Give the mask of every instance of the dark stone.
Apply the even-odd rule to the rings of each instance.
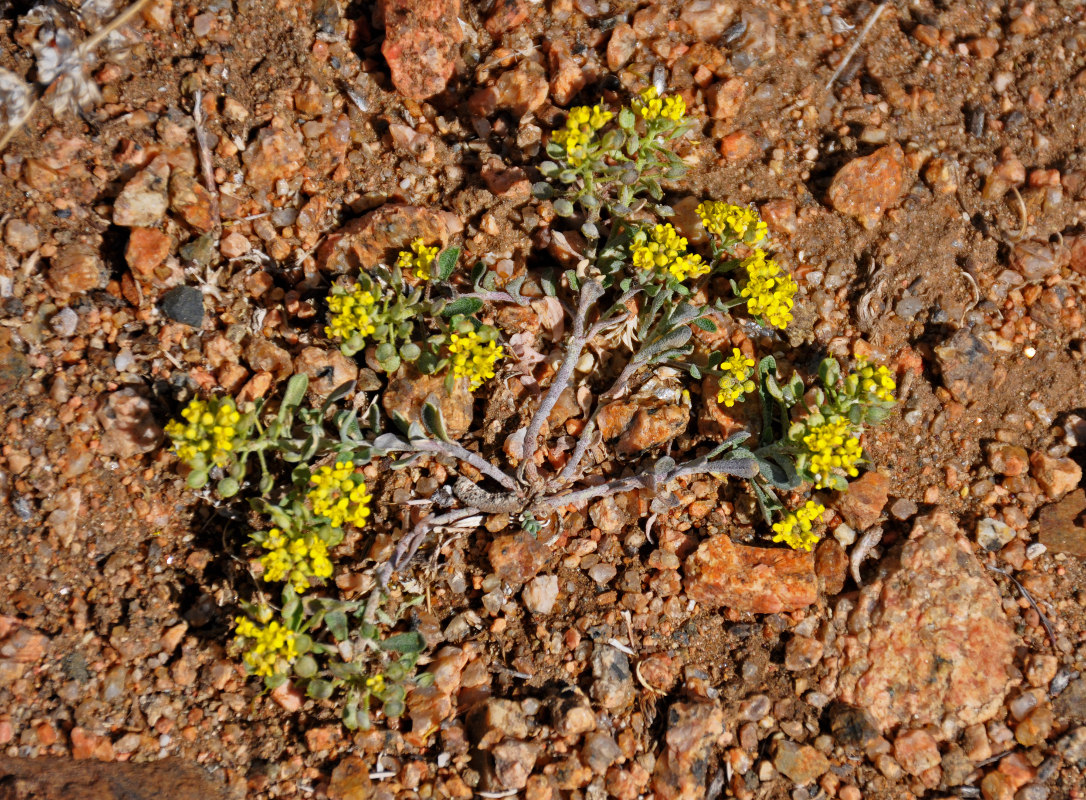
[[[1052,700],[1053,709],[1057,716],[1075,724],[1086,724],[1086,679],[1081,677],[1070,682],[1065,690]]]
[[[204,305],[202,292],[194,287],[182,286],[169,290],[163,297],[161,303],[161,309],[165,316],[174,321],[196,328],[201,327],[204,317]]]
[[[958,402],[967,404],[996,390],[1005,377],[1005,372],[996,369],[996,357],[991,348],[970,330],[963,328],[934,349],[944,384]]]
[[[30,368],[26,358],[15,346],[11,332],[6,328],[0,328],[0,395],[7,395],[17,389],[30,373]]]
[[[592,668],[594,679],[591,689],[591,695],[603,708],[614,711],[623,709],[633,702],[635,694],[633,678],[628,657],[625,653],[608,645],[597,644],[594,649],[592,660]]]
[[[868,742],[879,735],[879,731],[872,716],[864,709],[842,703],[833,703],[828,710],[831,731],[839,744],[848,747],[863,747]]]

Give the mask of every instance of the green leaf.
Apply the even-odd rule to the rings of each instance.
[[[346,640],[349,634],[346,614],[342,611],[336,610],[326,614],[325,619],[325,623],[329,631],[337,642]]]
[[[235,496],[240,489],[240,485],[238,481],[232,477],[225,477],[219,481],[216,488],[219,495],[225,499]]]
[[[716,370],[724,360],[724,353],[717,351],[715,351],[709,355],[708,362],[708,370]]]
[[[207,471],[203,470],[195,469],[187,475],[186,484],[189,488],[196,489],[201,489],[207,484],[209,476]]]
[[[559,172],[558,176],[558,180],[564,183],[573,183],[577,178],[577,173],[573,170],[567,169]]]
[[[572,216],[574,212],[574,208],[571,202],[564,198],[560,198],[554,201],[553,206],[555,213],[559,216],[564,217],[568,217]]]
[[[841,375],[840,365],[836,359],[832,357],[828,357],[819,363],[818,373],[823,386],[828,389],[836,387],[840,379]]]
[[[324,401],[321,408],[321,417],[334,405],[348,396],[354,390],[356,383],[355,381],[349,381],[335,388]]]
[[[283,407],[289,408],[298,406],[304,398],[308,385],[308,376],[304,373],[296,373],[288,382],[281,405],[281,416]]]
[[[575,270],[569,269],[564,274],[569,284],[570,288],[574,291],[580,291],[580,284],[579,279]]]
[[[628,108],[623,108],[619,113],[618,118],[618,122],[621,128],[625,130],[630,130],[635,126],[636,118],[632,110]]]
[[[400,347],[399,356],[405,361],[410,362],[414,362],[420,357],[422,352],[420,347],[413,342],[408,342]]]
[[[557,294],[557,284],[554,275],[554,271],[550,269],[545,269],[540,276],[540,282],[545,294],[550,297],[555,297]]]
[[[555,162],[549,161],[544,161],[537,166],[541,174],[546,177],[552,177],[558,173],[560,168]]]
[[[427,432],[441,440],[446,442],[450,441],[440,406],[434,403],[428,398],[424,403],[421,409],[421,416],[423,425]]]
[[[407,654],[415,654],[423,652],[426,646],[425,641],[421,634],[415,631],[394,634],[381,642],[380,646],[382,650]]]
[[[360,726],[360,721],[358,715],[358,707],[357,702],[351,702],[344,706],[342,714],[342,722],[345,728],[349,730],[357,730]]]
[[[334,686],[331,682],[321,679],[313,679],[308,682],[306,692],[309,697],[320,700],[326,700],[330,698],[334,691]]]
[[[316,660],[310,655],[307,654],[300,657],[294,664],[294,670],[295,674],[302,678],[311,678],[317,673],[318,667]]]
[[[693,321],[693,324],[700,328],[702,330],[711,333],[717,332],[718,328],[713,321],[707,318],[701,317]]]
[[[689,367],[689,373],[694,380],[700,380],[702,376],[701,372],[697,365],[691,364]]]
[[[457,247],[448,247],[441,252],[436,259],[437,269],[435,274],[437,279],[443,281],[447,281],[450,277],[455,269],[461,250]]]
[[[287,682],[287,675],[277,673],[270,675],[264,677],[264,684],[267,689],[273,690],[281,686]]]
[[[532,184],[532,194],[536,199],[543,200],[550,200],[555,196],[556,192],[553,186],[549,183],[545,181],[542,181]]]
[[[599,238],[600,234],[598,229],[595,223],[589,221],[584,223],[581,227],[581,232],[588,240],[595,240]]]
[[[885,420],[891,412],[891,409],[883,406],[872,406],[866,409],[865,418],[866,422],[873,425],[878,424]]]
[[[477,298],[461,297],[446,305],[441,315],[447,318],[458,315],[472,316],[482,309],[484,305],[483,301]]]
[[[486,266],[481,260],[475,264],[472,270],[470,278],[471,283],[473,286],[477,286],[479,282],[483,277],[486,272]]]

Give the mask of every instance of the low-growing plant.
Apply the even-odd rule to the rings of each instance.
[[[768,339],[790,324],[797,285],[768,252],[768,228],[754,209],[709,199],[695,209],[709,242],[698,250],[672,221],[673,211],[663,203],[665,185],[685,173],[679,145],[691,130],[682,99],[648,88],[617,112],[599,106],[573,108],[564,124],[551,134],[533,193],[582,234],[585,245],[576,266],[559,275],[544,271],[521,274],[503,284],[481,263],[462,274],[459,249],[416,240],[390,265],[375,264],[329,293],[327,335],[347,356],[361,356],[385,373],[409,363],[474,391],[495,376],[507,351],[499,331],[477,318],[487,303],[529,305],[529,295],[554,297],[570,317],[552,377],[513,438],[519,445],[489,458],[450,437],[438,398],[427,397],[416,420],[393,414],[391,432],[375,398],[341,409],[353,386],[342,386],[318,406],[304,403],[308,383],[302,375],[292,377],[276,409],[262,401],[241,409],[230,398],[196,399],[166,428],[195,488],[214,480],[221,497],[243,493],[270,524],[251,535],[264,581],[283,585],[278,609],[262,599],[237,621],[237,642],[248,670],[273,688],[292,678],[317,699],[342,698],[345,725],[368,725],[377,703],[387,717],[402,713],[408,689],[425,644],[417,633],[396,630],[402,608],[383,610],[388,582],[435,529],[452,526],[475,529],[486,513],[506,513],[535,535],[566,507],[637,489],[657,494],[673,482],[702,474],[741,480],[757,502],[773,541],[808,551],[817,543],[825,507],[812,490],[844,490],[864,460],[861,439],[866,426],[882,421],[894,404],[895,384],[887,368],[860,361],[847,374],[833,357],[821,361],[817,386],[808,388],[799,368],[784,377],[773,354],[756,355],[750,343],[706,353],[695,349],[694,330],[714,334],[722,317],[742,315]],[[632,465],[625,478],[598,480],[599,413],[665,368],[715,388],[699,401],[728,409],[752,402],[760,405],[761,431],[705,441],[685,461],[651,450]],[[377,568],[375,587],[363,603],[312,594],[332,576],[334,553],[347,528],[366,525],[373,497],[361,468],[376,458],[398,470],[430,454],[465,465],[430,501],[433,509],[399,537],[392,557]],[[545,460],[546,424],[563,391],[588,386],[596,398],[571,448]],[[586,373],[577,372],[589,343],[617,355],[606,364],[593,358]]]

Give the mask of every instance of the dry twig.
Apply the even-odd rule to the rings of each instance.
[[[887,4],[878,5],[870,16],[858,35],[839,66],[837,67],[824,87],[824,90],[829,90],[837,79],[847,66],[859,48],[866,36],[880,17]]]

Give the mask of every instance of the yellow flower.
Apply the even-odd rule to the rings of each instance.
[[[366,688],[373,693],[379,695],[385,690],[385,677],[381,674],[377,674],[366,678],[365,683]]]
[[[894,392],[896,388],[896,383],[891,376],[889,370],[884,366],[875,367],[861,358],[857,366],[856,375],[858,379],[860,391],[865,394],[874,395],[876,399],[882,402],[891,403],[895,402]]]
[[[809,428],[807,435],[803,436],[802,441],[810,456],[809,470],[816,478],[816,488],[824,488],[830,485],[829,477],[836,470],[841,470],[851,477],[858,476],[856,464],[862,459],[862,449],[860,443],[847,419],[838,417]]]
[[[687,239],[681,236],[670,223],[656,225],[650,229],[637,231],[631,246],[632,263],[636,267],[647,270],[659,270],[669,273],[679,281],[708,274],[711,268],[699,255],[687,252]]]
[[[307,497],[311,502],[314,513],[327,519],[332,527],[342,527],[346,522],[356,527],[362,527],[370,514],[369,504],[372,498],[360,473],[355,473],[353,461],[337,462],[334,466],[323,465],[310,479],[310,483],[315,487],[308,492]]]
[[[271,621],[265,626],[258,626],[251,620],[245,617],[236,617],[237,644],[247,647],[242,659],[251,675],[268,676],[284,671],[299,655],[296,648],[296,634],[283,626],[277,621]]]
[[[374,322],[376,299],[370,291],[363,291],[359,284],[355,283],[349,292],[338,286],[333,288],[333,292],[328,299],[330,314],[330,325],[325,328],[326,335],[346,342],[356,334],[365,337],[375,332]]]
[[[733,348],[733,355],[726,361],[721,364],[722,375],[719,381],[718,403],[730,407],[734,405],[736,401],[742,401],[746,392],[752,392],[756,389],[751,377],[755,363],[753,359],[745,357],[738,348]]]
[[[696,211],[707,231],[718,236],[737,240],[753,245],[765,239],[767,235],[767,226],[753,209],[717,201],[706,201],[697,206]]]
[[[416,277],[423,280],[429,280],[432,276],[430,269],[440,250],[437,246],[427,247],[421,238],[416,238],[410,245],[411,251],[400,251],[396,265],[405,272],[413,270]]]
[[[237,446],[237,425],[241,417],[232,398],[226,397],[206,401],[195,399],[180,413],[185,422],[174,420],[166,425],[165,431],[174,442],[174,451],[182,461],[191,466],[204,465],[223,466],[229,462],[231,455]]]
[[[773,259],[767,259],[764,251],[756,249],[755,254],[742,262],[748,276],[747,283],[740,293],[742,297],[747,298],[747,309],[749,314],[763,318],[771,325],[783,330],[792,319],[793,300],[797,287],[790,275],[782,270]]]
[[[567,162],[572,166],[580,166],[588,156],[586,149],[595,135],[613,116],[612,112],[606,111],[598,105],[592,107],[582,106],[571,108],[564,127],[551,132],[551,140],[564,148]]]
[[[674,122],[681,122],[686,112],[685,100],[680,96],[661,97],[655,88],[650,86],[631,101],[631,109],[647,121],[663,118]]]
[[[312,534],[296,539],[289,539],[278,529],[271,529],[262,546],[269,552],[259,559],[264,567],[264,580],[270,582],[289,581],[297,593],[301,594],[309,588],[309,577],[326,578],[331,577],[333,567],[327,556],[327,548],[324,542]]]
[[[476,330],[464,335],[455,333],[451,334],[449,348],[452,372],[456,378],[467,377],[470,383],[470,390],[474,390],[495,375],[494,366],[504,355],[503,346],[494,341],[484,341]]]
[[[813,532],[812,528],[826,510],[824,506],[810,499],[803,507],[794,512],[787,512],[782,520],[771,527],[775,533],[773,542],[783,542],[793,549],[808,551],[817,543],[820,537]]]

